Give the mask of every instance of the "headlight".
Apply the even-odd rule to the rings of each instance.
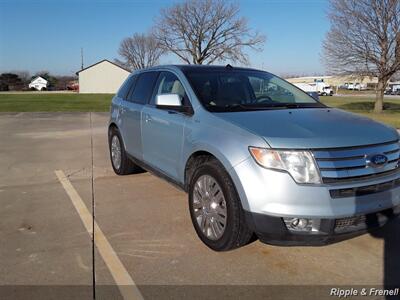
[[[261,148],[249,147],[249,151],[258,164],[265,168],[281,170],[287,171],[297,183],[322,183],[315,163],[311,153],[307,151],[296,151],[276,150]]]

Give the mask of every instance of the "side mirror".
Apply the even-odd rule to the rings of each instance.
[[[158,108],[169,107],[174,107],[176,108],[182,106],[182,98],[177,94],[160,94],[162,95],[157,95],[156,98],[155,103]]]
[[[155,100],[155,104],[158,109],[161,109],[173,111],[182,112],[189,115],[193,115],[193,110],[191,106],[183,106],[182,103],[182,98],[180,95],[176,94],[160,94],[162,95],[157,95]]]

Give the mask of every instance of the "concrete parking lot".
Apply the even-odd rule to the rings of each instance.
[[[2,113],[0,120],[0,298],[19,299],[34,299],[92,299],[94,291],[97,299],[120,299],[130,297],[149,299],[177,298],[184,299],[213,299],[219,297],[237,297],[243,299],[268,299],[329,297],[330,288],[348,286],[367,287],[400,286],[400,220],[395,221],[383,230],[326,247],[278,247],[255,242],[245,247],[230,252],[216,253],[204,246],[197,237],[190,221],[186,194],[148,173],[120,177],[114,174],[109,162],[106,135],[108,115],[104,113]],[[91,233],[85,225],[85,209],[95,214],[97,245],[93,251]],[[91,194],[92,143],[93,147],[94,203]],[[127,285],[119,289],[115,282],[123,282]],[[65,177],[64,185],[60,177],[63,173]],[[76,207],[83,204],[81,211]]]

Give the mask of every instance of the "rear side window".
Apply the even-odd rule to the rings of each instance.
[[[135,75],[128,77],[119,90],[117,96],[123,99],[127,99],[128,94],[130,90],[131,90],[135,83],[137,76]]]
[[[144,104],[148,103],[150,97],[151,97],[153,90],[155,82],[156,81],[158,76],[158,72],[146,72],[139,75],[138,75],[133,92],[131,91],[130,95],[128,97],[128,101],[135,102],[135,103]]]

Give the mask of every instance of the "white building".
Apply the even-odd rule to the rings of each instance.
[[[32,80],[29,85],[29,89],[35,89],[39,91],[47,89],[48,83],[48,81],[42,77],[38,76],[33,79]]]
[[[117,91],[131,72],[123,68],[108,60],[104,59],[104,60],[98,62],[81,70],[76,73],[79,77],[79,93],[116,93]]]
[[[389,89],[393,92],[399,91],[400,89],[400,81],[395,81],[397,82],[389,82],[388,85]]]

